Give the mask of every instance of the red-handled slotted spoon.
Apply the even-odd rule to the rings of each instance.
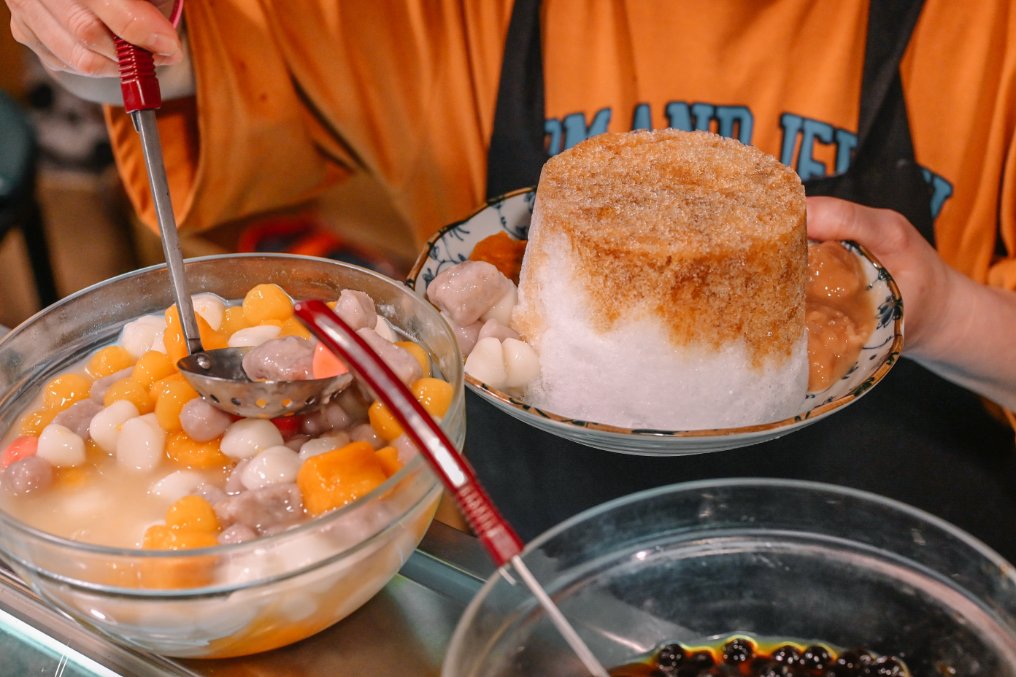
[[[297,316],[319,340],[347,363],[351,371],[359,377],[389,409],[455,498],[472,528],[494,561],[499,566],[509,565],[532,593],[556,628],[592,675],[605,677],[609,675],[521,559],[522,542],[508,523],[504,520],[479,482],[472,469],[437,424],[407,388],[361,337],[319,299],[295,303],[294,309]]]

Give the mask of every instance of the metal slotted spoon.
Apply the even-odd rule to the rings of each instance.
[[[120,69],[120,82],[125,106],[140,137],[163,249],[188,354],[176,364],[181,373],[202,397],[219,409],[244,417],[269,418],[300,413],[323,405],[352,382],[353,376],[347,373],[333,378],[284,381],[254,381],[249,378],[242,367],[243,356],[250,348],[226,348],[207,351],[203,350],[192,300],[189,294],[175,218],[172,207],[155,112],[161,105],[161,94],[151,53],[116,37],[115,41]],[[173,21],[178,20],[182,2],[176,2]]]

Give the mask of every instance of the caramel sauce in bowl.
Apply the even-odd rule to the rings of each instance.
[[[808,253],[808,276],[806,286],[806,324],[808,332],[809,382],[808,391],[813,392],[820,391],[844,376],[849,368],[856,363],[862,347],[874,328],[875,316],[873,305],[867,290],[863,271],[857,258],[836,241],[809,244]]]

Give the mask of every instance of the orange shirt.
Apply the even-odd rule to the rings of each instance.
[[[205,229],[233,219],[302,202],[353,171],[374,173],[421,241],[440,226],[467,216],[485,200],[486,159],[511,0],[330,0],[204,0],[186,5],[186,20],[196,77],[196,99],[169,104],[158,114],[174,200],[182,229]],[[856,133],[868,0],[545,0],[542,17],[548,141],[553,154],[599,131],[668,126],[711,129],[756,145],[795,168],[804,177],[836,173],[849,159]],[[927,0],[901,67],[917,159],[934,190],[932,206],[939,250],[947,262],[978,281],[1016,290],[1016,10],[1008,0]],[[122,111],[109,109],[108,118],[120,169],[133,202],[148,224],[155,221],[136,135]]]

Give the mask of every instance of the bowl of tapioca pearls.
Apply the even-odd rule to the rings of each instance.
[[[167,656],[211,658],[252,654],[290,644],[332,625],[362,606],[395,575],[428,530],[442,494],[439,482],[388,411],[357,381],[320,407],[300,414],[271,418],[243,418],[217,409],[194,390],[175,365],[187,353],[165,266],[155,266],[113,278],[61,300],[12,330],[0,343],[0,557],[47,602],[121,643]],[[279,254],[237,254],[187,260],[186,270],[204,349],[240,345],[264,353],[262,378],[286,380],[331,376],[345,368],[292,316],[294,300],[321,298],[373,345],[459,447],[465,432],[462,362],[454,336],[435,310],[401,284],[365,269],[325,259]]]

